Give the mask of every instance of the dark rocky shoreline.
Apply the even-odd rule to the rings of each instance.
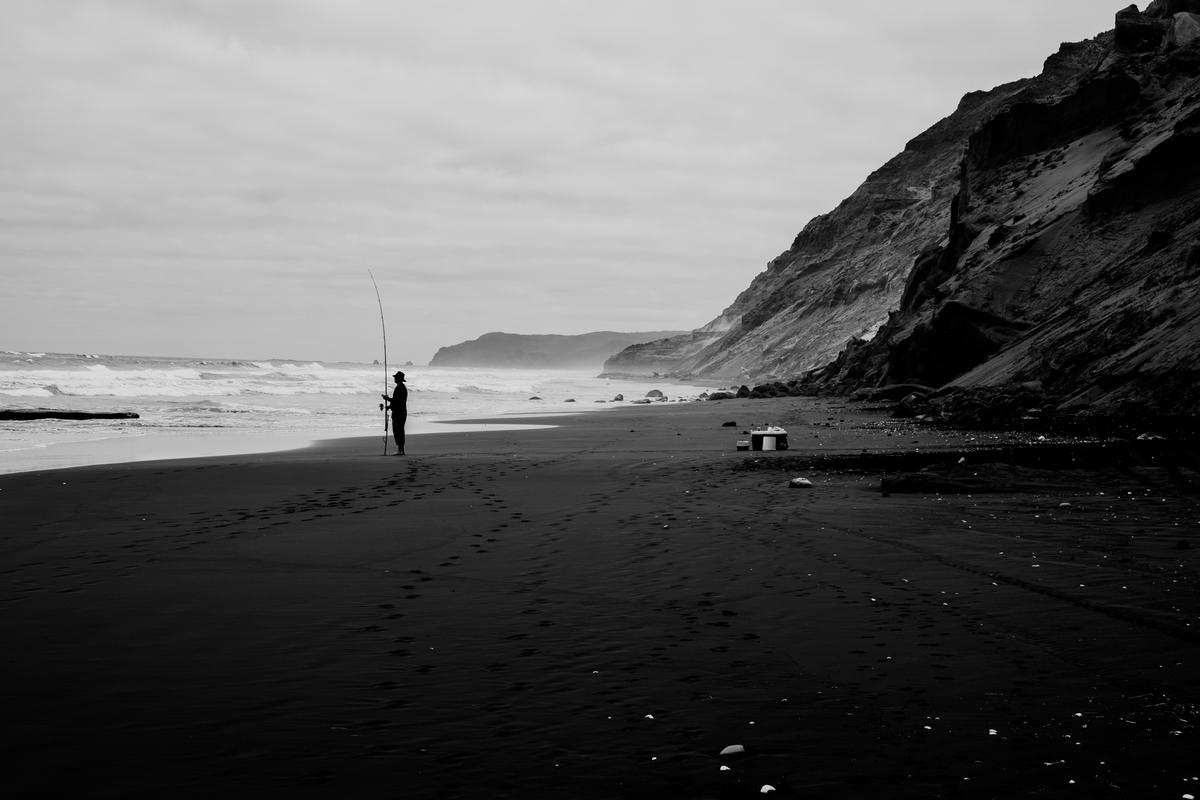
[[[1093,408],[1085,404],[1066,402],[1062,397],[1046,391],[1038,381],[990,387],[966,387],[950,386],[939,389],[913,383],[893,384],[846,393],[823,390],[806,379],[746,386],[711,394],[707,400],[789,397],[843,397],[848,400],[871,405],[894,418],[912,420],[915,424],[963,430],[1008,431],[1113,439],[1200,439],[1200,416],[1159,410],[1173,407],[1164,392],[1150,392],[1140,401],[1129,401],[1122,407]]]
[[[91,412],[49,409],[0,409],[0,421],[25,421],[51,419],[74,420],[112,419],[138,419],[140,415],[133,412]]]
[[[1146,482],[1138,475],[1145,470],[1161,471],[1163,478],[1178,489],[1200,492],[1200,440],[1163,440],[1070,439],[1057,441],[1039,440],[1003,445],[984,445],[938,449],[836,453],[778,454],[735,462],[735,471],[774,470],[789,472],[815,471],[881,475],[883,491],[957,493],[1040,490],[1062,481],[1060,476],[1078,477],[1078,473],[1112,470],[1128,476],[1134,484]]]

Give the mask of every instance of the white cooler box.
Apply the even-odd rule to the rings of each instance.
[[[751,431],[751,450],[758,451],[788,450],[788,435],[786,430],[780,427],[772,426],[762,430]]]

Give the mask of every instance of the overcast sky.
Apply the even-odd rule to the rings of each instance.
[[[369,360],[381,356],[378,312],[367,269],[375,271],[387,312],[390,360],[426,363],[436,349],[494,330],[539,333],[696,328],[717,315],[813,216],[829,210],[912,137],[952,111],[963,93],[1035,74],[1058,45],[1108,30],[1119,4],[1086,0],[865,0],[849,3],[779,0],[411,2],[400,0],[0,0],[0,349],[126,354]]]

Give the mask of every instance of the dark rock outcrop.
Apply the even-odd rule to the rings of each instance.
[[[1179,13],[1174,15],[1167,33],[1167,44],[1171,47],[1185,47],[1200,39],[1200,13]]]
[[[1187,12],[1200,14],[1200,0],[1154,0],[1148,5],[1145,14],[1150,17],[1163,18],[1172,17],[1177,14]]]
[[[1136,78],[1124,72],[1114,71],[1083,79],[1074,90],[1059,99],[1049,102],[1032,101],[1016,103],[994,116],[969,137],[967,144],[968,171],[964,171],[964,180],[969,181],[971,174],[990,169],[1018,157],[1047,152],[1075,140],[1085,133],[1127,118],[1140,96],[1140,84]]]
[[[1115,46],[1119,51],[1129,53],[1149,51],[1156,49],[1162,44],[1167,32],[1167,26],[1163,19],[1156,15],[1143,14],[1136,5],[1132,5],[1116,13],[1115,36]]]
[[[7,421],[24,421],[50,419],[73,420],[117,419],[138,419],[141,415],[131,412],[91,412],[49,409],[0,409],[0,420]]]
[[[908,335],[898,340],[890,350],[886,373],[879,380],[941,385],[987,359],[1017,338],[1029,325],[1020,321],[1005,319],[985,310],[973,308],[954,299],[937,306],[927,318],[915,324]]]

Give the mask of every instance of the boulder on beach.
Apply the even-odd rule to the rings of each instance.
[[[663,398],[664,394],[661,390],[653,389],[646,393],[645,398]]]

